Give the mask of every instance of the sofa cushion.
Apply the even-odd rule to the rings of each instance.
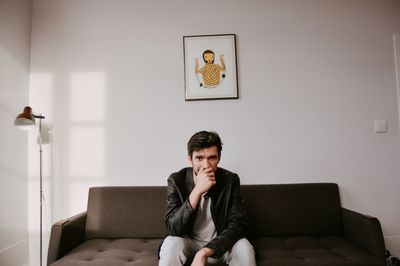
[[[166,187],[94,187],[89,190],[89,196],[86,221],[85,234],[85,239],[106,238],[163,238],[166,234],[166,228],[164,222],[164,216],[166,196]]]
[[[65,256],[51,265],[52,266],[77,266],[81,265],[90,266],[130,266],[134,265],[147,266],[151,266],[158,265],[158,248],[162,241],[161,239],[114,239],[116,240],[108,239],[91,239],[93,240],[88,240],[79,245]]]
[[[288,265],[299,266],[308,266],[317,265],[336,266],[340,265],[347,266],[380,266],[385,265],[384,261],[378,259],[363,251],[345,239],[341,237],[332,236],[322,237],[296,236],[298,237],[268,237],[253,239],[251,241],[257,253],[257,265],[270,266]]]
[[[342,212],[337,184],[329,183],[314,183],[310,184],[288,184],[266,185],[241,185],[241,191],[252,228],[251,235],[258,236],[289,236],[298,235],[321,236],[332,235],[343,236]]]

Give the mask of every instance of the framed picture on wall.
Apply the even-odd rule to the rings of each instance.
[[[185,101],[198,100],[223,99],[238,99],[238,87],[236,45],[236,34],[222,34],[218,35],[209,35],[183,36],[184,60],[185,94]]]

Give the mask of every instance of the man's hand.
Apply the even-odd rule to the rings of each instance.
[[[224,58],[224,55],[221,55],[220,58],[222,69],[222,71],[225,71],[226,69]],[[223,77],[224,79],[224,76]]]
[[[205,266],[206,264],[207,258],[213,255],[214,253],[215,252],[211,249],[206,247],[201,249],[200,249],[196,254],[191,265],[194,266]]]
[[[213,172],[212,167],[208,167],[206,168],[200,169],[195,177],[196,184],[195,187],[189,196],[189,201],[192,208],[195,209],[197,206],[200,200],[202,195],[211,189],[211,187],[215,185],[216,183],[214,170]]]
[[[212,168],[211,167],[207,167],[200,170],[199,171],[195,177],[196,181],[196,185],[194,189],[201,195],[210,190],[210,188],[216,184],[215,178],[215,174]]]

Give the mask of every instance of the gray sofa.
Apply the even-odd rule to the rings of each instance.
[[[307,184],[246,185],[241,186],[242,194],[252,226],[249,237],[256,251],[257,265],[274,265],[297,266],[308,265],[351,266],[372,266],[385,265],[385,247],[381,227],[378,219],[341,208],[338,186],[332,183],[311,183]],[[90,189],[87,211],[65,220],[60,221],[52,225],[47,265],[58,266],[76,265],[99,266],[158,265],[158,248],[166,234],[164,222],[164,214],[166,195],[166,187],[95,187]]]

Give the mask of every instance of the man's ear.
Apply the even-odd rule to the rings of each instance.
[[[192,160],[191,155],[189,155],[187,156],[189,164],[193,166],[193,164]]]

